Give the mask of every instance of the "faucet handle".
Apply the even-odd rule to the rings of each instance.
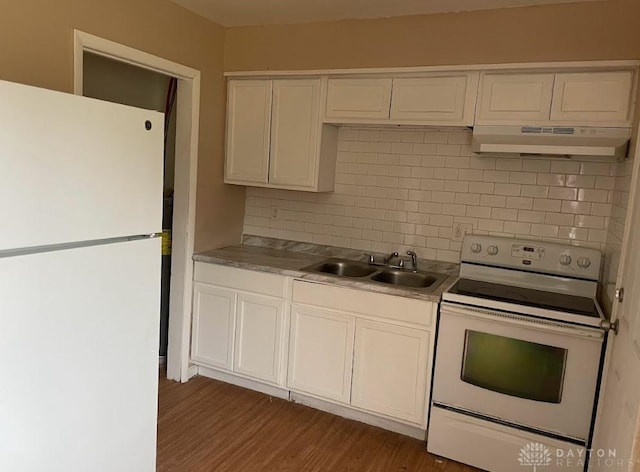
[[[369,258],[368,259],[369,264],[375,264],[375,258],[374,254],[370,253],[364,253],[365,256]]]
[[[413,251],[409,250],[408,252],[407,250],[407,255],[409,255],[411,257],[412,267],[413,272],[417,272],[418,268],[417,254]]]

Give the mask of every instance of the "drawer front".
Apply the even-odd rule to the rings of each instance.
[[[195,262],[194,280],[197,282],[207,283],[219,286],[282,298],[285,298],[286,278],[285,276],[262,272],[223,266],[211,263]]]
[[[429,328],[434,322],[437,304],[432,302],[345,288],[299,280],[295,280],[293,286],[293,302],[346,312],[367,315],[414,324]]]

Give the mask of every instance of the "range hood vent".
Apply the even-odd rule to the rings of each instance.
[[[631,132],[630,128],[553,127],[517,126],[476,126],[473,130],[472,151],[480,155],[488,155],[508,157],[563,157],[583,159],[626,159]]]

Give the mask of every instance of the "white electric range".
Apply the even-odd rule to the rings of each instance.
[[[601,260],[601,253],[595,249],[544,242],[489,236],[467,236],[463,242],[460,276],[456,283],[444,294],[440,309],[427,447],[430,452],[491,471],[515,471],[522,465],[545,466],[545,470],[585,470],[604,351],[609,325],[597,303],[596,296]],[[527,462],[531,447],[544,452],[540,463]]]

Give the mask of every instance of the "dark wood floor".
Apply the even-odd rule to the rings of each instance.
[[[161,373],[159,394],[158,445],[157,472],[246,471],[422,471],[471,472],[475,469],[427,454],[424,442],[262,394],[199,376],[185,384],[169,381]]]

